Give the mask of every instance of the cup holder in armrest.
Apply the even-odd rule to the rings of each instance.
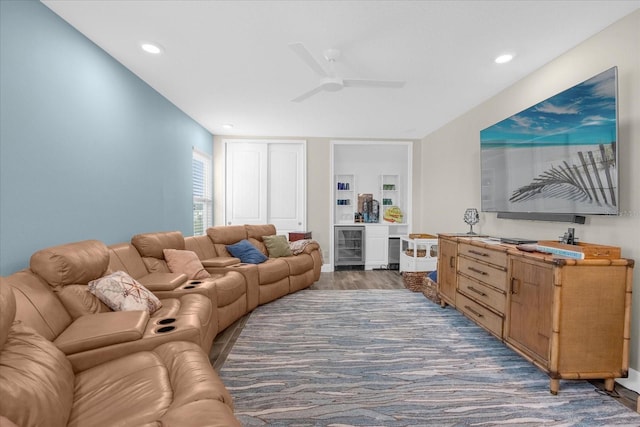
[[[183,285],[183,289],[193,289],[197,287],[201,284],[202,284],[202,281],[198,280],[193,280],[189,282],[184,286]]]
[[[170,324],[175,322],[177,320],[174,318],[164,318],[160,320],[157,323],[161,325],[165,325]]]
[[[176,327],[174,326],[164,326],[159,328],[154,332],[159,333],[163,333],[170,332],[176,329]]]

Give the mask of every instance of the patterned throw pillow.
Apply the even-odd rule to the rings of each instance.
[[[269,257],[274,258],[280,257],[291,256],[292,254],[287,237],[283,235],[272,235],[268,236],[262,236],[262,239],[266,247],[269,254]]]
[[[241,241],[232,245],[226,246],[226,249],[230,252],[233,257],[240,259],[242,263],[260,264],[261,263],[267,261],[268,258],[253,245],[247,240],[241,240]]]
[[[164,249],[163,252],[165,260],[169,269],[173,273],[183,273],[187,275],[190,280],[211,278],[211,275],[206,270],[195,252],[186,250],[168,249]]]
[[[95,295],[105,304],[114,311],[129,311],[144,310],[152,313],[159,309],[162,305],[158,298],[141,284],[125,272],[121,271],[116,272],[92,281],[88,285],[89,291]]]

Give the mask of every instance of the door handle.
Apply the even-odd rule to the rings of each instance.
[[[518,294],[520,289],[520,282],[518,279],[514,278],[511,279],[510,290],[511,294],[514,295]]]

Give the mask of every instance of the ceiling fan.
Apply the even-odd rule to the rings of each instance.
[[[344,79],[335,75],[334,69],[334,65],[340,55],[340,51],[336,49],[328,49],[324,51],[324,58],[329,62],[328,71],[315,59],[302,43],[290,43],[289,46],[313,71],[321,77],[319,86],[293,99],[292,102],[300,102],[322,91],[335,92],[347,87],[380,88],[402,88],[406,82],[400,81],[375,80],[365,79]]]

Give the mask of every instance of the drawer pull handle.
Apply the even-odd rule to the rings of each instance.
[[[450,257],[450,259],[449,264],[451,268],[455,268],[455,257]]]
[[[473,292],[483,297],[486,297],[487,295],[487,294],[477,289],[472,286],[468,286],[468,289]]]
[[[481,270],[477,269],[473,267],[468,267],[468,271],[469,270],[476,273],[483,275],[486,275],[489,274]]]
[[[482,314],[474,310],[474,309],[467,305],[465,305],[465,309],[466,309],[470,312],[476,316],[480,318],[485,317]]]
[[[484,257],[486,257],[490,256],[489,253],[480,252],[475,250],[469,250],[468,252],[472,254]]]

